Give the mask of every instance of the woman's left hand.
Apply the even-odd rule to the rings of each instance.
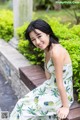
[[[58,118],[61,119],[65,119],[69,113],[69,108],[65,107],[63,107],[59,108],[59,110],[57,112]]]

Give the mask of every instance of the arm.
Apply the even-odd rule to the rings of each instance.
[[[57,85],[60,95],[63,107],[61,107],[63,108],[58,111],[58,115],[62,118],[63,118],[63,114],[64,114],[66,118],[68,113],[69,113],[69,109],[68,100],[65,88],[63,84],[63,66],[64,62],[63,64],[64,60],[64,54],[61,48],[57,48],[57,50],[55,47],[53,51],[52,49],[52,53],[51,56],[54,63],[55,71]],[[68,110],[66,110],[67,107]],[[66,112],[66,116],[65,114]]]

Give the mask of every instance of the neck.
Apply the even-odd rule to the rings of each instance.
[[[44,51],[44,53],[47,53],[49,51],[47,47]]]

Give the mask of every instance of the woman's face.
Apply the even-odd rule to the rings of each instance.
[[[34,30],[36,31],[31,31],[29,35],[31,40],[34,45],[42,50],[44,50],[48,47],[49,43],[49,35],[44,33],[44,32],[41,31],[37,29]]]

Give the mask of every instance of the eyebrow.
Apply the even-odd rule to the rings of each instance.
[[[40,33],[36,33],[37,36],[42,34]]]
[[[33,40],[36,38],[33,37],[29,39]]]
[[[37,36],[42,34],[40,33],[36,33]],[[34,37],[30,38],[33,39],[34,39]]]
[[[40,35],[42,34],[35,31],[33,32],[35,32],[37,36]],[[29,39],[31,39],[32,40],[36,38],[33,37]]]

